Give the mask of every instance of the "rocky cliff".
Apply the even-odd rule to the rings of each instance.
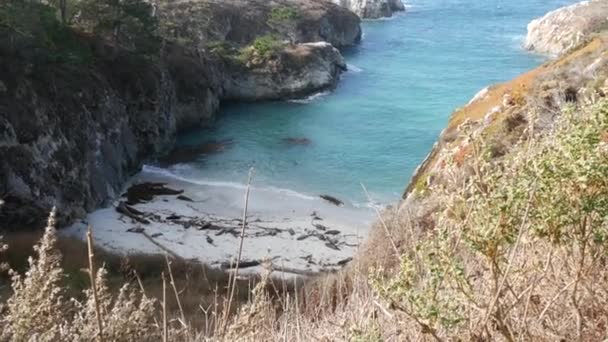
[[[237,64],[232,66],[223,79],[224,99],[231,100],[245,100],[249,101],[264,100],[272,100],[303,96],[321,90],[335,86],[339,76],[346,68],[346,63],[337,49],[327,42],[300,44],[288,47],[280,52],[271,60],[258,62],[254,60],[247,65]]]
[[[222,99],[236,101],[273,100],[301,96],[335,86],[341,73],[347,68],[337,48],[357,44],[361,38],[360,19],[351,11],[326,1],[275,0],[271,1],[247,0],[222,1],[216,0],[167,2],[160,10],[164,22],[171,23],[167,30],[172,39],[184,41],[202,51],[206,51],[217,57],[221,62],[218,68],[222,70]],[[248,8],[247,14],[243,12],[242,8]],[[316,45],[310,42],[324,42]]]
[[[58,205],[62,223],[67,223],[117,196],[125,181],[148,159],[165,153],[170,149],[179,130],[211,124],[221,99],[250,100],[301,95],[334,85],[345,66],[338,51],[331,45],[342,46],[358,43],[361,34],[358,17],[347,10],[326,1],[201,0],[168,2],[157,8],[165,41],[160,56],[133,53],[107,44],[97,38],[71,30],[60,30],[62,51],[54,45],[0,24],[0,181],[0,229],[17,229],[43,226],[41,222],[52,205]],[[264,58],[255,60],[264,46],[255,39],[268,34],[280,43],[280,49],[264,52]],[[213,52],[209,45],[227,43],[237,52],[238,66],[234,65],[234,57]],[[285,8],[296,14],[284,21]],[[329,43],[297,45],[321,40]]]
[[[126,54],[110,56],[99,50],[94,51],[97,62],[89,67],[44,61],[43,55],[52,53],[41,48],[34,57],[27,54],[31,51],[19,44],[12,47],[3,35],[0,46],[0,79],[3,86],[0,95],[0,193],[6,204],[0,209],[0,223],[5,226],[37,224],[52,205],[61,206],[64,220],[69,221],[115,196],[122,185],[145,158],[162,153],[173,143],[177,127],[210,121],[218,105],[218,78],[204,61],[189,55],[180,49],[167,52],[166,68],[139,57]]]
[[[227,41],[239,46],[251,44],[257,37],[268,34],[272,34],[295,43],[325,41],[338,48],[358,43],[361,37],[360,19],[351,11],[324,0],[186,0],[166,2],[159,10],[164,22],[168,23],[167,34],[174,39],[187,41],[199,47],[204,47],[212,43]]]
[[[403,11],[405,10],[405,6],[401,0],[332,0],[333,2],[351,10],[352,11],[362,18],[371,19],[375,19],[385,17],[391,17],[394,12]]]
[[[604,28],[608,27],[608,2],[604,0],[592,0],[578,3],[552,11],[544,16],[533,21],[528,26],[528,33],[524,44],[525,48],[540,53],[554,56],[558,56],[579,45],[585,41],[592,33]]]

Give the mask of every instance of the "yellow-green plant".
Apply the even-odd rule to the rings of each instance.
[[[535,135],[531,124],[525,137],[504,158],[492,159],[481,153],[474,155],[468,167],[472,170],[470,177],[445,177],[446,181],[429,189],[439,197],[442,209],[435,216],[436,226],[421,239],[413,250],[406,250],[402,256],[399,272],[386,280],[379,271],[372,278],[372,284],[378,294],[419,324],[422,331],[438,339],[443,335],[453,335],[465,330],[470,338],[493,338],[497,334],[506,340],[544,338],[553,335],[567,338],[592,339],[593,320],[608,315],[608,309],[598,304],[608,301],[604,268],[608,255],[608,100],[592,105],[565,109],[552,130],[544,136]],[[484,151],[483,141],[474,142],[473,151]],[[455,174],[460,166],[448,165],[446,174]],[[555,260],[559,260],[559,268],[553,268]]]

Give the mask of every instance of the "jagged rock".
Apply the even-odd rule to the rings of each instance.
[[[604,27],[608,24],[608,2],[604,0],[592,0],[581,2],[552,11],[540,18],[533,20],[528,26],[528,33],[524,45],[525,48],[540,53],[555,56],[559,56],[583,42],[592,33]]]
[[[405,7],[401,0],[332,0],[332,2],[349,9],[362,18],[367,18],[372,19],[384,17],[391,17],[395,11],[404,11]]]

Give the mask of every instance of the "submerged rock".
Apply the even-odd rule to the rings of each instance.
[[[164,157],[160,159],[160,163],[164,165],[171,165],[181,163],[190,162],[205,155],[214,154],[223,152],[232,147],[234,143],[233,139],[216,140],[206,142],[202,144],[194,146],[176,146]]]
[[[528,33],[524,45],[525,48],[540,53],[555,56],[559,56],[582,43],[589,37],[589,35],[608,25],[608,1],[602,0],[590,0],[581,2],[555,10],[538,19],[533,20],[528,26]]]
[[[402,0],[332,0],[333,2],[351,10],[361,18],[374,19],[385,17],[391,17],[394,12],[406,10]]]
[[[127,192],[122,196],[127,198],[127,204],[132,205],[143,203],[153,200],[155,196],[164,195],[179,195],[183,193],[183,190],[179,190],[168,188],[165,183],[159,183],[145,182],[143,183],[135,184],[128,188]]]
[[[301,138],[289,137],[291,138],[286,138],[282,139],[283,143],[290,145],[309,145],[311,144],[311,140],[307,138]]]

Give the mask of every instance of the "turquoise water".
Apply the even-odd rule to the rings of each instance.
[[[365,202],[360,183],[365,184],[376,201],[387,203],[398,199],[417,165],[424,159],[455,108],[467,103],[476,92],[490,84],[507,80],[541,63],[543,58],[522,51],[520,47],[529,21],[553,9],[572,2],[564,0],[408,0],[408,12],[388,20],[368,21],[363,23],[364,37],[361,45],[343,52],[351,70],[344,75],[338,87],[330,93],[304,101],[224,105],[215,128],[191,132],[178,140],[180,144],[199,144],[211,140],[233,139],[233,145],[223,153],[205,156],[190,164],[173,166],[170,171],[187,178],[211,182],[244,183],[249,167],[256,168],[255,185],[287,189],[310,195],[326,193],[357,203]],[[284,142],[283,138],[308,138],[311,144],[291,146]]]

